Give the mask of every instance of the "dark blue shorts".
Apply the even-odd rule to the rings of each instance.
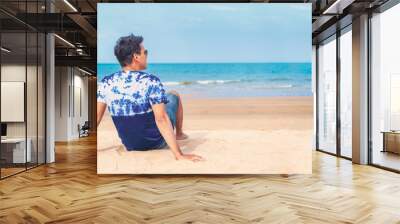
[[[167,93],[166,96],[169,102],[166,105],[166,111],[170,120],[172,124],[174,129],[175,129],[176,125],[176,114],[178,109],[179,103],[179,97],[173,94],[169,93]],[[160,149],[167,148],[168,146],[164,139],[164,141],[159,145],[153,149]]]

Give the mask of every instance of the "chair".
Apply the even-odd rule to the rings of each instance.
[[[78,128],[79,138],[84,137],[90,136],[89,135],[90,124],[89,121],[85,121],[85,122],[81,128],[79,124],[78,123]]]

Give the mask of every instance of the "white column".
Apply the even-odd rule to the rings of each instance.
[[[46,57],[47,62],[46,81],[46,106],[47,104],[46,111],[46,141],[47,145],[46,152],[46,163],[51,163],[55,161],[55,147],[54,143],[55,123],[55,70],[54,72],[55,64],[55,55],[54,50],[55,46],[54,41],[54,34],[47,34],[46,41],[47,48]]]
[[[352,102],[352,159],[354,163],[361,164],[368,164],[368,15],[364,14],[359,17],[354,19],[353,18],[352,31],[353,31],[352,38],[352,74],[353,72],[352,81],[352,93],[353,97]]]
[[[55,45],[54,34],[50,33],[46,35],[46,163],[50,163],[55,162],[55,146],[54,142],[55,128]],[[46,12],[54,12],[54,6],[50,1],[46,1]]]

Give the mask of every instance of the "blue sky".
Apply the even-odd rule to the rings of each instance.
[[[311,62],[311,4],[274,4],[252,3],[212,3],[208,4],[202,3],[195,4],[191,3],[178,4],[174,3],[167,4],[137,3],[98,3],[98,63],[118,63],[113,53],[114,45],[118,38],[132,33],[144,37],[144,47],[149,50],[148,62],[152,63],[227,62]]]

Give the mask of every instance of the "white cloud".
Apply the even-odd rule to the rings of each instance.
[[[217,4],[213,4],[208,7],[211,9],[217,11],[231,12],[235,12],[239,10],[238,9],[237,7],[233,7],[225,5]]]

